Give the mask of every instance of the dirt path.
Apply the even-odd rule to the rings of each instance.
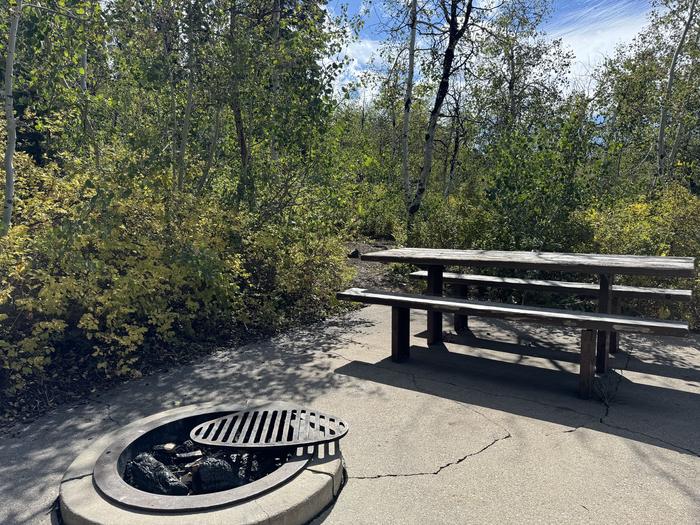
[[[395,247],[395,243],[390,241],[356,241],[347,243],[348,260],[352,267],[356,270],[357,274],[351,282],[351,287],[372,288],[378,288],[397,291],[406,289],[408,284],[406,277],[399,272],[392,270],[392,266],[381,263],[371,262],[367,262],[360,259],[359,255],[388,249]]]

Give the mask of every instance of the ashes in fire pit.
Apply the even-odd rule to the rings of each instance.
[[[142,452],[127,464],[124,473],[124,480],[132,486],[149,493],[165,495],[187,495],[204,494],[232,489],[260,479],[274,471],[287,461],[290,454],[285,449],[257,452],[234,452],[230,450],[199,445],[188,439],[181,443],[165,443],[152,446],[150,451]]]

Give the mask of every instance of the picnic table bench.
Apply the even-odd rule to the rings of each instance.
[[[690,300],[690,291],[661,288],[642,288],[613,285],[615,274],[689,278],[694,276],[694,259],[689,257],[657,257],[614,255],[472,250],[440,250],[417,248],[399,248],[361,255],[362,260],[389,263],[406,263],[425,267],[422,272],[414,272],[413,277],[427,280],[427,295],[374,291],[355,288],[338,293],[339,299],[392,306],[392,358],[399,362],[408,358],[409,324],[410,309],[427,310],[428,345],[442,341],[442,315],[446,312],[455,314],[455,324],[466,324],[466,316],[474,315],[573,327],[582,329],[579,392],[584,397],[590,397],[595,372],[604,373],[608,367],[608,353],[616,348],[617,332],[634,332],[661,335],[688,335],[687,323],[675,321],[652,320],[620,315],[613,303],[619,297],[662,298],[668,300]],[[462,286],[473,284],[563,292],[598,297],[598,312],[594,313],[468,300],[464,298],[442,298],[445,281]],[[444,272],[446,266],[490,267],[535,270],[597,273],[598,284],[504,278]]]

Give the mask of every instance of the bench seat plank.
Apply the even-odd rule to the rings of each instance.
[[[505,288],[518,290],[541,291],[595,297],[599,295],[600,289],[598,283],[591,283],[528,279],[448,272],[443,272],[443,279],[444,283]],[[621,285],[612,285],[612,294],[617,297],[644,299],[659,299],[689,302],[692,298],[692,290],[645,287],[637,287]],[[427,271],[416,271],[411,273],[410,277],[417,279],[427,279]]]
[[[347,300],[369,304],[376,304],[404,308],[446,312],[469,315],[498,318],[517,321],[532,321],[561,326],[576,327],[584,329],[607,330],[661,335],[688,336],[688,323],[675,321],[653,320],[619,315],[504,304],[425,295],[378,291],[359,288],[351,288],[336,295],[338,299]]]

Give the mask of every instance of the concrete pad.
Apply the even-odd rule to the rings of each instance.
[[[611,360],[616,371],[604,382],[607,405],[597,400],[583,401],[577,397],[578,333],[562,329],[470,318],[473,335],[464,347],[450,342],[425,350],[425,314],[412,315],[412,360],[399,365],[390,361],[390,310],[377,305],[285,335],[241,348],[223,349],[197,364],[125,384],[79,406],[60,408],[28,425],[18,426],[0,437],[0,523],[50,523],[50,510],[64,471],[77,455],[99,436],[137,418],[185,404],[224,401],[234,403],[247,398],[279,399],[302,403],[343,417],[351,426],[342,446],[349,478],[336,503],[315,523],[561,523],[699,523],[700,511],[700,341],[696,335],[687,340],[622,336],[622,352]]]

